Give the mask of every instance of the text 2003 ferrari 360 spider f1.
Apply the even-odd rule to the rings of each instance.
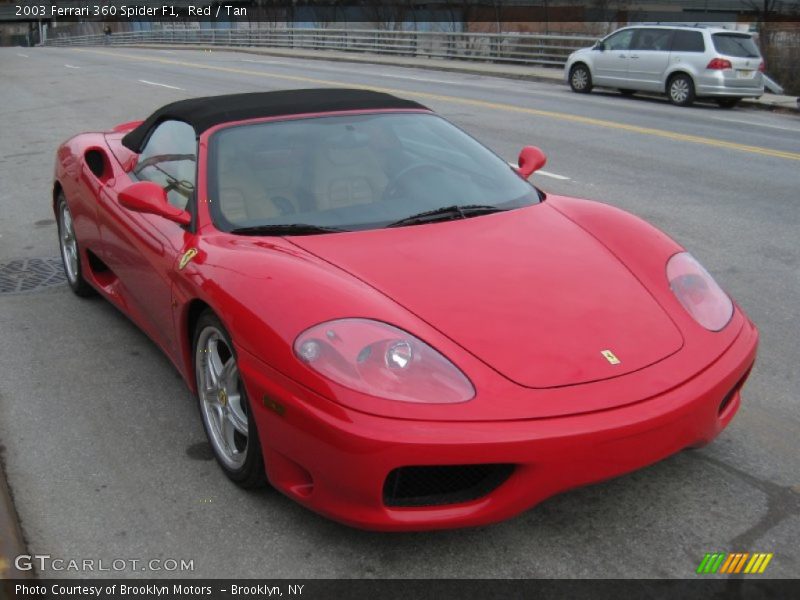
[[[146,120],[72,138],[58,149],[53,198],[66,274],[77,295],[99,292],[140,326],[170,358],[197,396],[203,424],[219,464],[229,478],[246,487],[268,482],[289,497],[329,517],[359,527],[389,530],[429,529],[483,524],[509,518],[557,492],[641,468],[683,449],[708,443],[728,424],[740,405],[740,391],[755,360],[758,330],[695,259],[671,239],[638,218],[604,204],[545,194],[526,181],[546,160],[538,148],[526,147],[515,169],[464,132],[418,103],[375,92],[343,89],[311,89],[191,99],[164,106]]]

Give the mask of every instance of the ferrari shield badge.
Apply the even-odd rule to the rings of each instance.
[[[198,251],[196,248],[190,248],[183,254],[180,260],[178,267],[179,270],[183,270],[190,261],[197,255]]]
[[[601,353],[606,360],[612,365],[616,365],[621,363],[620,359],[610,350],[606,349],[607,350],[601,350]]]

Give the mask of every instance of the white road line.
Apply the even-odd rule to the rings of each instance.
[[[25,54],[19,53],[17,53],[17,56],[25,58],[28,58],[29,56]]]
[[[241,62],[266,64],[270,64],[291,65],[291,63],[285,61],[273,60],[263,60],[245,59],[241,59]]]
[[[570,177],[542,170],[539,170],[534,173],[536,174],[540,174],[544,176],[560,180],[571,180]],[[517,168],[517,164],[510,161],[506,161],[508,165],[515,169]]]
[[[67,68],[76,69],[80,69],[81,67],[68,64],[63,65]]]
[[[139,79],[138,81],[142,83],[150,85],[163,87],[176,90],[183,90],[183,88],[166,84],[148,81],[146,80]]]
[[[800,129],[792,127],[787,127],[752,121],[741,119],[730,118],[711,116],[711,120],[726,122],[736,123],[754,126],[781,130],[786,131],[800,132]]]
[[[474,82],[462,82],[443,79],[430,78],[405,75],[396,75],[385,73],[374,73],[373,75],[390,78],[411,80],[425,82],[429,82],[453,85],[481,85]]]
[[[473,82],[464,82],[442,79],[422,77],[416,76],[369,72],[367,75],[388,78],[455,85],[470,85],[478,87],[492,87],[492,85],[486,84],[480,84]],[[308,64],[308,69],[313,70],[343,73],[353,73],[352,69]],[[296,63],[277,60],[263,60],[241,59],[241,62],[276,65],[292,66],[296,66]],[[371,67],[377,65],[367,65]]]
[[[570,180],[571,178],[566,176],[542,170],[537,170],[536,173],[548,177],[560,180]]]

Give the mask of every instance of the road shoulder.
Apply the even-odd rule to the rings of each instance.
[[[2,463],[0,463],[0,580],[16,578],[32,578],[31,571],[20,571],[15,566],[15,558],[20,555],[28,553],[17,515],[7,483]],[[4,587],[0,585],[0,591]]]

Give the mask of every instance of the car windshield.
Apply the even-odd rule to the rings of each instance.
[[[505,161],[446,120],[430,113],[376,113],[309,118],[233,126],[216,132],[211,138],[209,160],[209,193],[212,216],[218,229],[245,234],[303,235],[416,224],[429,221],[469,217],[538,203],[541,197],[537,189],[517,175]]]
[[[760,57],[759,51],[751,36],[743,34],[724,33],[712,34],[712,37],[715,48],[719,53],[730,56],[746,58],[756,58]]]

